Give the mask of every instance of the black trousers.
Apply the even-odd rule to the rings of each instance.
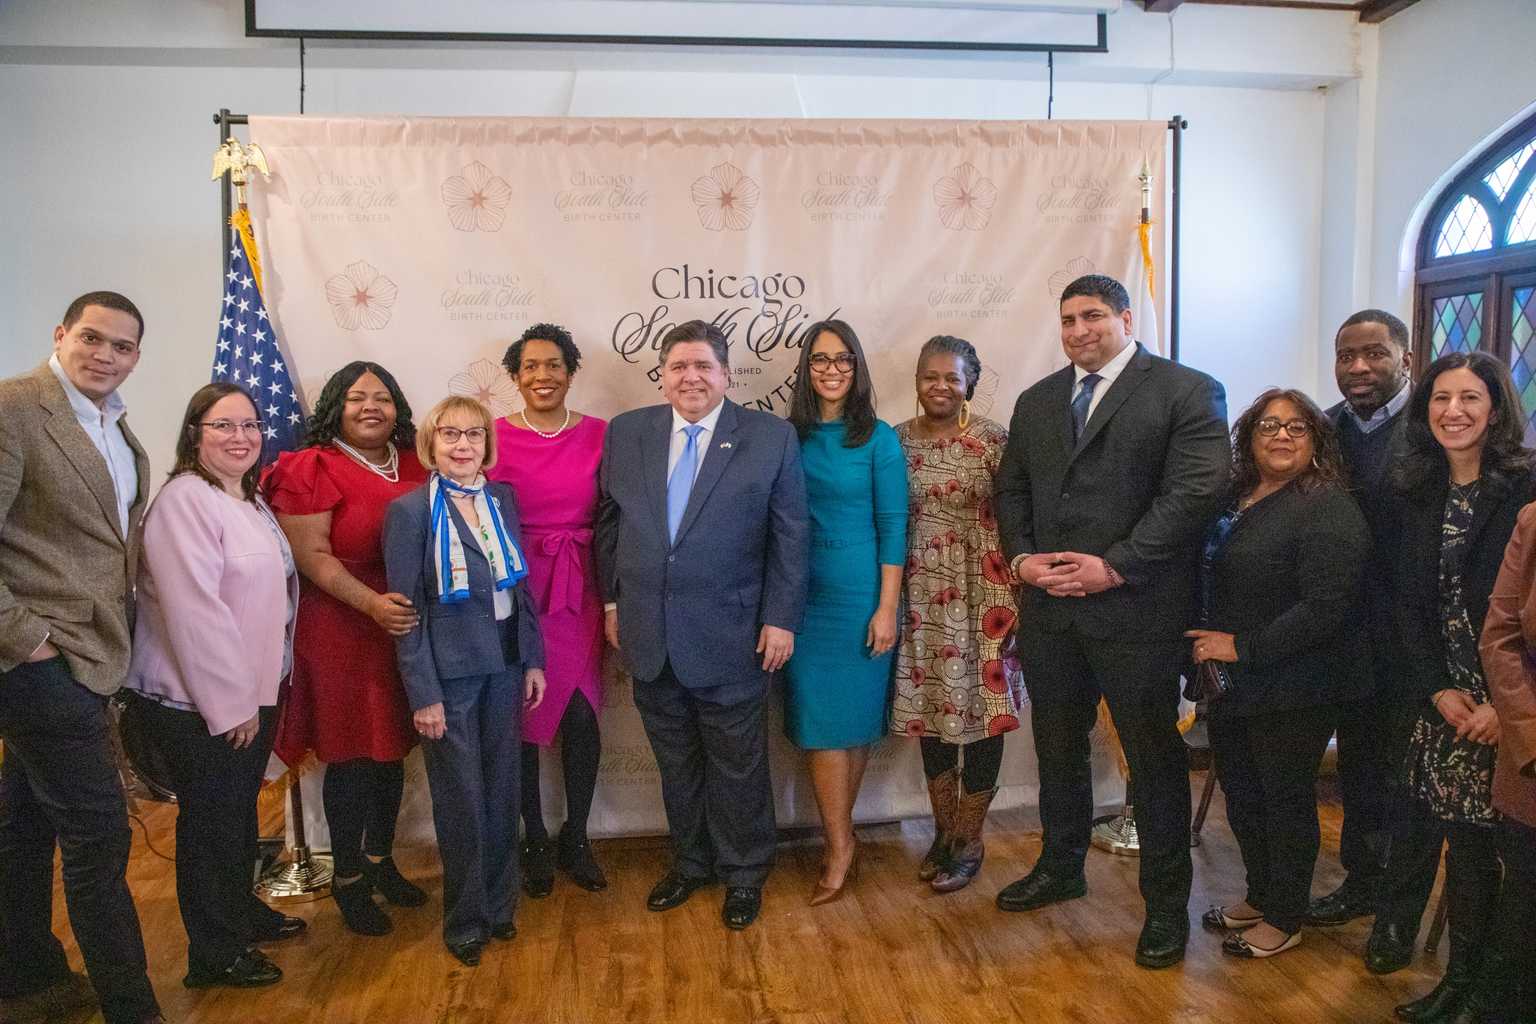
[[[206,721],[196,712],[173,709],[139,697],[141,717],[159,748],[164,752],[177,798],[176,851],[177,899],[188,938],[188,965],[216,971],[225,969],[263,934],[279,924],[282,916],[262,903],[253,893],[254,867],[258,855],[257,797],[272,746],[275,729],[275,708],[259,709],[260,729],[254,742],[238,751],[221,735],[209,735]]]
[[[1217,775],[1225,795],[1228,822],[1239,847],[1247,877],[1247,903],[1263,912],[1266,922],[1289,935],[1301,927],[1307,913],[1312,877],[1320,844],[1316,786],[1319,766],[1336,723],[1336,709],[1326,706],[1248,716],[1235,716],[1214,708],[1209,718],[1209,734]]]
[[[519,668],[486,675],[442,680],[446,732],[440,740],[423,740],[423,753],[433,805],[433,817],[444,874],[444,939],[447,944],[489,940],[492,927],[513,922],[520,879],[517,840],[520,795],[521,717],[523,698],[523,672]]]
[[[125,877],[132,838],[109,733],[104,699],[76,683],[62,656],[42,662],[23,664],[0,676],[0,737],[6,746],[0,774],[0,996],[18,996],[40,990],[67,977],[68,967],[63,948],[51,931],[54,849],[61,852],[63,884],[71,926],[107,1023],[136,1022],[158,1010],[148,978],[141,928]]]
[[[1375,883],[1384,871],[1391,832],[1393,798],[1414,720],[1417,716],[1418,705],[1374,697],[1339,705],[1336,752],[1343,812],[1339,856],[1350,883]]]
[[[1446,851],[1446,891],[1466,899],[1494,899],[1500,890],[1499,828],[1448,821],[1433,817],[1424,806],[1403,796],[1395,812],[1395,830],[1376,917],[1413,926],[1421,919],[1438,867],[1443,843]]]
[[[662,794],[674,850],[674,869],[691,878],[717,877],[728,886],[761,887],[766,879],[775,854],[776,830],[764,718],[765,693],[760,688],[743,696],[733,692],[726,703],[711,702],[712,691],[693,691],[681,685],[667,663],[658,679],[634,682],[634,698],[660,770]]]
[[[1135,790],[1136,818],[1141,840],[1140,889],[1148,910],[1186,913],[1192,878],[1188,754],[1178,729],[1179,679],[1187,642],[1130,643],[1029,629],[1019,634],[1040,777],[1040,811],[1044,833],[1040,863],[1061,876],[1080,876],[1089,844],[1093,811],[1090,737],[1101,695],[1107,702],[1126,755]]]
[[[1521,1024],[1536,1020],[1536,829],[1506,817],[1499,840],[1504,873],[1491,951],[1507,960],[1508,968],[1502,975],[1514,981],[1515,991],[1502,992],[1507,1008],[1524,1007],[1524,1016],[1516,1012],[1508,1018]]]

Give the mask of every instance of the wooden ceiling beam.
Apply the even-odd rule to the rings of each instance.
[[[1414,5],[1419,0],[1366,0],[1360,5],[1359,16],[1361,23],[1374,24],[1382,22]]]

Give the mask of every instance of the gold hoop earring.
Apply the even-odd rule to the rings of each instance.
[[[965,430],[970,421],[970,404],[969,400],[963,400],[958,418],[958,425],[961,430]]]

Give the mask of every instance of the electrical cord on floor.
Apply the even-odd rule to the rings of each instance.
[[[130,812],[129,816],[132,821],[138,824],[143,831],[145,844],[151,853],[164,860],[174,863],[176,858],[166,855],[153,844],[147,824],[139,814]]]

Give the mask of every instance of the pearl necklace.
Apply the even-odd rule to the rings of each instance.
[[[558,437],[569,425],[571,413],[567,406],[565,413],[565,417],[561,427],[551,433],[543,431],[533,427],[526,416],[526,410],[519,410],[519,415],[527,429],[546,439],[552,439]]]
[[[362,466],[391,483],[397,483],[399,479],[399,460],[398,451],[391,441],[386,444],[389,454],[388,458],[382,467],[369,460],[352,446],[337,438],[333,442],[337,448]]]

